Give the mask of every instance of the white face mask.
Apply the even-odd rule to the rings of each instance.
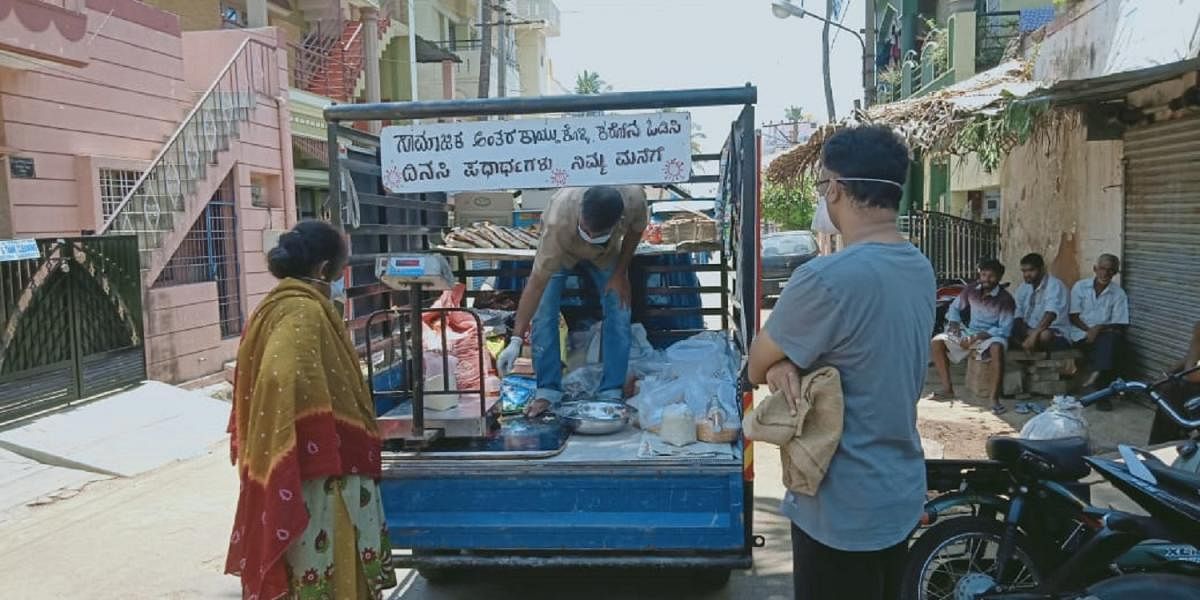
[[[603,235],[593,237],[588,234],[581,226],[577,226],[580,237],[587,243],[595,245],[604,245],[609,241],[612,235],[611,231]]]
[[[836,235],[841,233],[832,221],[828,212],[827,202],[824,195],[820,195],[816,209],[812,220],[811,229],[816,232],[831,235]]]
[[[818,204],[812,222],[811,229],[817,232],[832,235],[840,234],[840,231],[832,221],[828,211],[827,202],[825,196],[820,194]],[[847,181],[857,181],[883,183],[896,187],[903,191],[903,185],[898,182],[890,180],[874,178],[852,177],[836,177],[829,180],[842,182]]]
[[[345,282],[343,278],[340,277],[330,282],[330,297],[332,301],[345,303],[346,299],[346,295]]]

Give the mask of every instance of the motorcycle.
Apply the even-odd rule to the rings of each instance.
[[[1186,576],[1200,575],[1195,539],[1179,540],[1159,520],[1091,506],[1088,486],[1080,482],[1093,468],[1105,478],[1117,478],[1103,459],[1089,458],[1086,439],[1032,440],[997,437],[988,441],[989,461],[926,460],[928,489],[938,494],[927,503],[921,524],[924,528],[910,548],[900,596],[906,600],[930,600],[942,598],[1056,598],[1064,590],[1077,590],[1111,575],[1148,572]],[[1163,406],[1171,407],[1156,389],[1184,374],[1177,374],[1153,385],[1119,382],[1080,401],[1087,405],[1116,393],[1142,393]],[[1178,464],[1186,464],[1196,456],[1194,439],[1181,444]],[[1187,420],[1172,408],[1169,412],[1173,419],[1193,432],[1200,429],[1200,420]],[[1200,410],[1200,398],[1189,402],[1184,412]]]
[[[936,304],[935,323],[934,334],[941,333],[945,326],[946,315],[950,306],[969,285],[967,281],[962,279],[942,281],[936,291]]]

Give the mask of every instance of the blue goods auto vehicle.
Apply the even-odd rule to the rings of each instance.
[[[384,310],[365,320],[367,360],[382,421],[390,432],[394,415],[404,415],[403,435],[388,444],[383,454],[383,499],[392,543],[399,566],[413,567],[431,579],[473,568],[654,568],[690,574],[694,581],[722,586],[732,570],[751,567],[753,549],[762,540],[753,534],[753,466],[751,448],[740,435],[712,455],[657,455],[638,428],[628,427],[609,435],[589,436],[574,432],[563,417],[528,419],[501,414],[503,406],[486,397],[486,386],[454,393],[478,397],[459,406],[479,417],[456,423],[424,408],[427,400],[446,389],[426,386],[421,357],[420,336],[410,335],[399,348],[371,349],[371,332],[403,317],[404,311]],[[729,106],[739,111],[720,154],[693,155],[693,162],[718,163],[717,175],[694,170],[686,183],[705,192],[719,225],[719,242],[711,245],[708,262],[679,259],[697,251],[691,246],[635,259],[633,316],[657,351],[698,335],[727,340],[728,352],[717,352],[695,365],[728,370],[737,420],[750,402],[751,390],[742,373],[745,354],[758,327],[760,250],[758,207],[759,147],[754,125],[755,87],[622,93],[579,96],[343,105],[326,108],[331,147],[350,122],[524,115],[595,114],[600,111]],[[481,327],[485,316],[459,308],[431,311],[427,297],[410,319],[476,318]],[[333,213],[340,216],[351,199],[336,181],[331,181]],[[517,261],[486,275],[520,277],[529,272]],[[383,354],[400,355],[401,371],[377,372]],[[461,281],[477,275],[463,257],[455,274]],[[360,194],[362,203],[386,205],[389,196]],[[564,305],[569,321],[588,318],[586,300],[572,316]],[[386,177],[386,168],[358,165],[358,169]],[[674,297],[692,299],[686,302],[653,301]]]

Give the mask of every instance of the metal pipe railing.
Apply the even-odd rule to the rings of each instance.
[[[412,119],[600,111],[673,108],[753,104],[757,102],[757,87],[747,85],[743,87],[639,92],[623,92],[588,95],[567,95],[532,97],[515,97],[413,102],[391,102],[335,105],[326,108],[324,114],[327,122]]]
[[[166,142],[113,212],[112,217],[101,226],[99,234],[108,233],[135,196],[140,192],[159,167],[167,164],[166,159],[172,151],[181,158],[201,152],[194,145],[190,147],[185,133],[197,123],[203,109],[213,103],[222,109],[235,108],[226,106],[223,99],[218,94],[222,85],[228,81],[231,87],[230,92],[237,93],[249,87],[252,94],[258,91],[254,86],[259,82],[259,75],[265,75],[267,91],[279,88],[274,58],[276,48],[249,36],[241,42],[237,49]],[[259,65],[259,73],[255,74],[252,48],[257,48],[264,53],[266,65]],[[177,169],[180,163],[169,163]]]

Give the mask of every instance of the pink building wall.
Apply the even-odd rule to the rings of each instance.
[[[36,237],[71,235],[99,228],[99,190],[89,194],[87,172],[102,167],[143,167],[154,155],[188,108],[193,93],[183,81],[182,46],[177,22],[157,21],[157,29],[143,24],[155,10],[132,0],[89,1],[86,7],[88,50],[83,67],[45,63],[8,61],[16,67],[0,68],[0,118],[3,122],[3,144],[12,156],[34,159],[37,179],[12,179],[5,168],[11,224],[1,235]],[[14,13],[4,20],[6,26],[21,24]]]
[[[3,12],[5,3],[29,3],[33,0],[0,0],[0,144],[9,156],[33,158],[37,178],[13,179],[6,163],[0,171],[0,238],[74,236],[103,227],[98,176],[100,167],[144,171],[247,35],[276,47],[274,73],[258,75],[274,79],[270,93],[259,94],[249,122],[241,124],[239,138],[221,156],[197,191],[200,207],[229,173],[235,178],[242,313],[246,319],[275,282],[265,268],[263,238],[290,225],[295,206],[287,94],[287,58],[276,29],[180,32],[178,17],[133,0],[77,0],[86,21],[86,53],[64,45],[62,53],[73,62],[26,59],[12,49],[29,45],[12,32],[24,23]],[[183,381],[218,372],[235,355],[237,339],[221,339],[214,282],[146,289],[146,345],[149,377],[169,381]],[[250,189],[256,184],[262,188],[267,206],[252,206]],[[168,260],[175,249],[167,247],[155,262]],[[46,32],[28,32],[32,40]],[[53,49],[43,40],[38,48]],[[174,226],[190,229],[191,222]]]

